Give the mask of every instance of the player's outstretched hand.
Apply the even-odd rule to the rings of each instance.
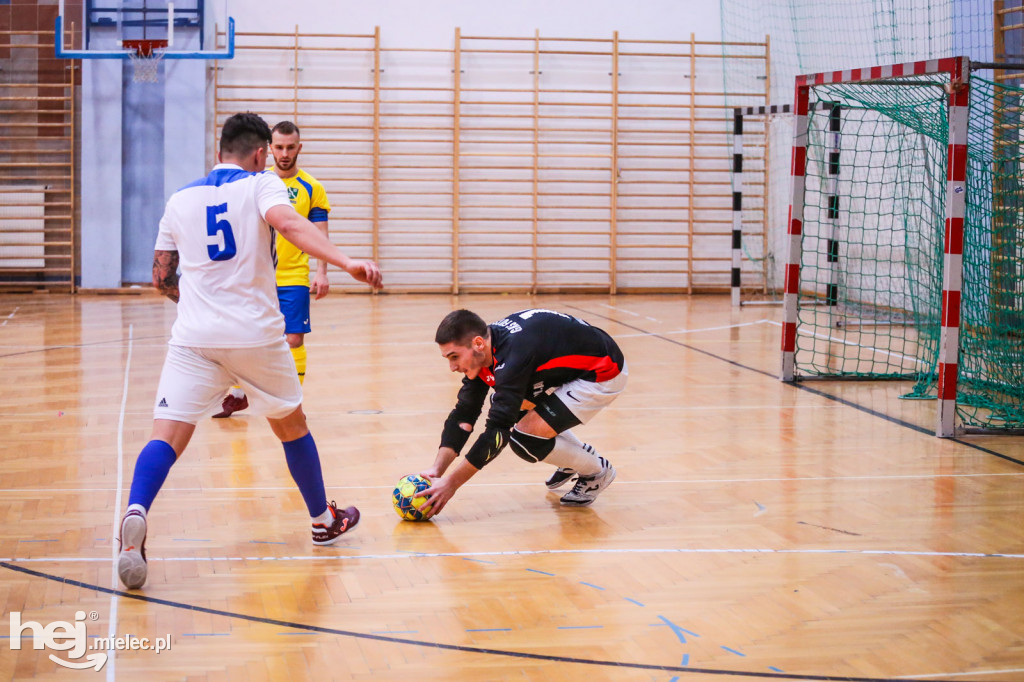
[[[351,261],[347,272],[356,280],[367,284],[374,289],[380,289],[383,285],[381,272],[377,264],[372,261]]]
[[[451,485],[450,479],[441,477],[443,478],[433,479],[432,486],[420,492],[418,496],[428,498],[420,505],[420,509],[424,511],[424,518],[428,519],[440,513],[449,500],[453,497],[457,487]]]

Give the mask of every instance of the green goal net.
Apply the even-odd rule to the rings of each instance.
[[[892,64],[962,55],[981,62],[1011,60],[1024,52],[1020,44],[1021,29],[1001,33],[1003,44],[996,46],[997,25],[1020,26],[1024,12],[1000,12],[991,0],[847,0],[827,2],[816,0],[720,0],[722,40],[734,43],[770,43],[766,64],[748,59],[729,59],[724,66],[723,83],[729,108],[766,104],[749,100],[751,80],[768,78],[769,94],[767,103],[779,113],[745,118],[743,186],[732,189],[742,191],[742,294],[744,302],[781,299],[786,249],[785,232],[789,202],[789,179],[793,116],[780,108],[793,103],[793,82],[798,75],[884,64]],[[1005,8],[1019,7],[1024,0],[1005,0]]]
[[[947,191],[948,74],[930,74],[868,82],[821,85],[810,88],[795,359],[795,378],[826,377],[908,380],[907,398],[934,398],[938,374]],[[960,428],[1024,429],[1024,162],[1023,90],[974,77],[970,86],[961,308],[958,343],[957,424]]]

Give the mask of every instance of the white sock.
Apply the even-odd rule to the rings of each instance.
[[[311,523],[316,524],[321,524],[327,526],[333,523],[335,517],[332,512],[330,506],[328,506],[321,515],[318,516],[311,519]]]
[[[139,504],[132,504],[126,509],[126,513],[133,511],[139,511],[142,515],[145,519],[147,515],[147,511],[143,505]]]
[[[566,468],[574,470],[581,476],[587,477],[596,475],[601,472],[602,466],[597,454],[591,446],[582,442],[570,431],[566,431],[556,436],[554,448],[543,461],[561,468]]]
[[[245,396],[244,391],[239,387],[232,387],[229,392],[231,396],[239,399]]]

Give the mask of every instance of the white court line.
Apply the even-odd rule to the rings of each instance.
[[[781,327],[781,323],[767,318],[755,321],[721,326],[692,329],[686,329],[663,332],[652,332],[621,334],[612,334],[613,338],[630,338],[650,336],[677,334],[683,334],[730,329],[762,324],[766,324]],[[305,344],[315,347],[328,348],[351,347],[409,346],[435,347],[433,343],[429,341],[360,342],[349,342],[341,343],[323,342],[319,343],[315,342]],[[29,346],[8,346],[0,345],[0,349],[7,348],[26,350],[59,349],[77,348],[81,345]],[[166,341],[141,344],[139,347],[166,348]],[[111,340],[90,345],[97,347],[119,344],[119,340]],[[646,318],[656,321],[652,318]]]
[[[612,336],[615,338],[628,338],[648,336],[662,336],[676,334],[684,334],[731,329],[763,324],[768,324],[781,327],[781,324],[772,320],[762,319],[757,321],[720,326],[691,329],[685,329],[663,332],[651,332],[631,334],[617,334]]]
[[[602,307],[620,312],[637,317],[641,317],[648,320],[655,322],[661,322],[658,318],[640,314],[633,311],[621,308],[616,307],[609,304],[600,304],[601,308]],[[612,322],[616,322],[613,319]]]
[[[436,344],[429,341],[413,341],[337,343],[326,342],[307,344],[322,348],[353,347],[407,346],[420,346],[436,348]],[[32,351],[66,349],[77,349],[82,348],[83,344],[55,345],[8,345],[0,344],[0,350],[6,349],[26,351]],[[123,341],[113,339],[111,340],[88,344],[89,348],[123,348]],[[164,340],[139,343],[140,348],[167,348],[166,337]]]
[[[764,410],[779,411],[780,405],[775,404],[740,404],[666,405],[641,406],[633,407],[615,404],[605,409],[617,412],[680,412],[720,411],[743,411]],[[327,408],[319,409],[315,406],[303,410],[307,415],[328,413],[334,416],[383,417],[442,414],[446,415],[450,413],[450,408],[430,409],[389,409],[371,413],[359,413],[355,411],[345,411],[341,412]],[[845,405],[827,404],[788,405],[786,409],[803,411],[818,410],[844,409]],[[69,408],[63,409],[64,415],[104,415],[112,413],[104,408],[86,409]],[[19,412],[18,417],[45,416],[52,415],[52,410],[45,411]],[[128,414],[151,414],[152,408],[146,407],[127,411]]]
[[[978,675],[999,674],[1024,672],[1024,668],[1017,668],[1015,669],[984,670],[950,673],[946,672],[923,674],[914,675],[898,676],[892,679],[909,679],[947,677],[958,677]]]
[[[877,348],[869,345],[865,345],[827,335],[815,333],[798,332],[799,336],[811,337],[837,343],[844,345],[862,348],[881,354],[905,360],[918,361],[918,358],[914,356],[909,356]]]
[[[989,473],[947,474],[918,474],[896,475],[823,477],[776,477],[754,478],[706,479],[616,480],[616,486],[627,485],[651,486],[656,485],[721,484],[743,483],[802,482],[824,481],[828,482],[896,480],[925,480],[957,478],[1012,477],[1024,477],[1024,472],[993,472]],[[284,491],[294,492],[294,486],[173,487],[165,486],[161,488],[161,493],[178,492],[200,492],[204,493],[221,492],[261,492]],[[23,493],[27,494],[58,493],[109,492],[114,488],[46,488],[0,489],[0,493]],[[481,483],[467,483],[468,487],[536,487],[536,480],[523,482]],[[327,485],[326,488],[332,490],[383,490],[392,489],[392,485],[377,485],[335,486]]]
[[[664,332],[658,332],[612,335],[616,338],[628,338],[648,336],[661,336],[675,334],[682,334],[729,329],[761,324],[766,324],[781,327],[781,323],[771,319],[761,319],[756,321],[731,325],[693,329],[687,329]],[[893,352],[866,345],[860,344],[833,336],[814,333],[798,332],[801,336],[817,338],[823,340],[866,349],[881,354],[905,360],[917,361],[916,357]]]
[[[638,317],[640,317],[640,314],[629,310],[625,309],[618,308],[609,304],[600,304],[600,306],[608,309],[615,310],[621,312]]]
[[[386,554],[263,556],[243,556],[199,557],[177,556],[164,557],[156,556],[147,557],[148,561],[185,562],[189,563],[215,561],[252,561],[261,562],[284,561],[344,561],[371,560],[375,561],[420,558],[465,558],[558,555],[602,555],[667,554],[693,555],[700,554],[716,555],[731,554],[825,555],[882,556],[1024,559],[1024,554],[967,552],[945,552],[897,550],[813,549],[731,548],[606,548],[602,549],[559,549],[421,553],[409,552]],[[94,563],[108,560],[100,557],[62,557],[15,558],[0,558],[0,561],[12,563],[37,563],[58,562]]]
[[[12,319],[20,308],[20,306],[16,306],[12,312],[4,319],[0,326],[6,326],[7,322]]]
[[[128,343],[124,374],[123,391],[118,425],[117,444],[117,485],[114,508],[113,534],[111,538],[118,538],[120,533],[120,514],[124,476],[124,467],[123,463],[124,449],[123,444],[124,424],[133,347],[133,325],[130,323],[128,331]],[[109,640],[106,679],[111,682],[116,679],[116,650],[112,645],[116,638],[118,611],[118,596],[111,593],[108,635]],[[111,588],[119,589],[119,579],[117,573],[117,564],[118,544],[112,541],[111,582]]]
[[[1000,472],[964,474],[901,474],[889,476],[813,476],[765,478],[684,478],[648,480],[631,480],[615,479],[615,485],[683,485],[701,483],[796,483],[819,480],[833,482],[872,480],[932,480],[936,478],[984,478],[992,476],[1024,476],[1024,472],[1009,472]],[[263,493],[277,491],[295,492],[295,485],[255,485],[251,486],[233,485],[226,487],[207,486],[197,487],[174,487],[166,485],[160,488],[161,493]],[[110,493],[114,487],[9,487],[0,489],[0,494],[11,493],[22,493],[34,495],[41,493]],[[391,488],[391,485],[327,485],[329,491],[380,491]],[[537,480],[501,483],[466,483],[471,487],[536,487]]]

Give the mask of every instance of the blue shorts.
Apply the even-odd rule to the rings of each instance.
[[[285,320],[285,334],[305,334],[311,332],[310,319],[310,289],[306,286],[284,286],[277,289],[280,308]]]

